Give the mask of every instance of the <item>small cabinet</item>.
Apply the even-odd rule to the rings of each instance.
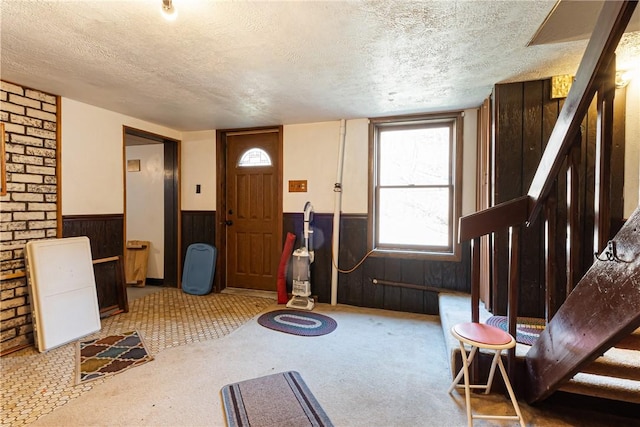
[[[146,279],[149,253],[150,241],[133,240],[129,240],[126,244],[125,274],[126,280],[126,285],[131,286],[144,287],[146,283]]]

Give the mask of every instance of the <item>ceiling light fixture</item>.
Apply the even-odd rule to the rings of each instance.
[[[616,72],[616,76],[615,83],[616,88],[622,88],[626,87],[635,75],[634,70],[622,70]]]
[[[172,3],[172,0],[162,0],[162,13],[165,19],[166,19],[170,21],[174,21],[177,17],[177,13]]]

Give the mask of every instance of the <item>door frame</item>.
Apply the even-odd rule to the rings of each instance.
[[[181,147],[181,141],[176,139],[147,131],[123,125],[123,142],[122,146],[123,160],[123,208],[124,212],[123,225],[123,254],[126,254],[126,243],[127,239],[126,226],[127,205],[126,200],[127,183],[126,140],[127,134],[136,136],[162,143],[165,157],[164,161],[165,175],[163,187],[165,196],[163,209],[164,213],[164,258],[163,285],[169,285],[181,289],[181,217],[180,213],[181,199],[180,183]],[[168,153],[170,157],[170,164],[166,163]],[[169,281],[167,275],[171,276]],[[167,195],[172,196],[167,199]]]
[[[227,268],[226,243],[226,215],[227,209],[226,205],[227,193],[226,173],[227,169],[226,159],[227,149],[227,134],[243,132],[249,134],[277,130],[278,135],[277,156],[278,160],[277,175],[277,201],[276,236],[278,247],[282,247],[283,220],[283,125],[269,126],[249,128],[227,129],[216,130],[216,181],[217,185],[216,192],[216,212],[215,243],[218,250],[218,267],[215,275],[214,286],[214,291],[219,292],[226,288]]]

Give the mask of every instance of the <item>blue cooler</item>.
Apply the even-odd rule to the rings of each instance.
[[[200,243],[196,243],[189,246],[186,253],[182,279],[182,290],[186,293],[196,295],[203,295],[207,294],[211,291],[214,278],[217,253],[216,248],[208,244]]]

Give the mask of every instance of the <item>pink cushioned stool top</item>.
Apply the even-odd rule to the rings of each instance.
[[[512,339],[511,335],[499,328],[484,324],[478,323],[469,322],[465,323],[456,324],[453,328],[457,334],[467,339],[480,343],[491,345],[501,345],[508,344]]]

